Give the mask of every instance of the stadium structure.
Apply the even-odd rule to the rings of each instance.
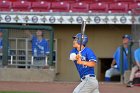
[[[85,34],[87,34],[89,38],[88,46],[93,49],[98,58],[98,64],[95,71],[96,71],[97,77],[100,82],[104,80],[105,71],[109,68],[112,61],[113,54],[118,46],[122,45],[122,36],[125,34],[131,34],[135,43],[135,48],[139,46],[139,39],[140,31],[139,33],[140,15],[139,17],[140,9],[140,0],[0,0],[0,29],[4,29],[4,34],[5,42],[10,42],[10,58],[8,55],[8,45],[4,44],[6,48],[3,52],[2,57],[4,54],[3,60],[3,64],[7,67],[1,68],[0,74],[1,74],[0,80],[5,81],[55,81],[53,80],[60,81],[79,81],[78,74],[73,63],[69,59],[69,54],[72,47],[72,36],[80,32],[81,30],[81,24],[83,20],[86,20],[86,30]],[[30,30],[33,34],[39,29],[44,31],[44,37],[51,41],[50,44],[51,50],[51,54],[48,59],[50,63],[48,69],[31,69],[30,67],[32,64],[31,44],[30,40],[23,31],[25,30]]]

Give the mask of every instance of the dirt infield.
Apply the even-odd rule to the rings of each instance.
[[[34,82],[0,82],[0,91],[31,91],[43,93],[72,93],[73,89],[75,88],[78,83],[79,82],[74,82],[70,83],[66,82],[44,82],[46,83],[42,82],[44,83]],[[140,87],[136,87],[136,86],[132,88],[127,88],[124,84],[116,83],[107,83],[101,82],[99,83],[100,87],[100,93],[139,93],[140,91]]]

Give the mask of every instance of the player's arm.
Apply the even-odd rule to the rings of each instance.
[[[27,34],[31,39],[32,35],[31,32],[29,30],[25,30],[25,34]]]
[[[91,67],[95,67],[96,66],[96,62],[94,61],[83,61],[79,60],[78,62],[77,60],[77,63],[85,66]]]
[[[114,58],[111,64],[111,68],[112,66],[113,68],[116,63],[115,59]]]
[[[140,53],[139,54],[139,49],[137,49],[136,51],[135,49],[134,56],[136,63],[136,64],[140,69],[140,65],[139,61],[140,61],[139,57]]]
[[[118,54],[120,54],[120,47],[118,47],[115,52],[113,56],[113,58],[112,62],[110,66],[112,67],[110,68],[114,68],[114,66],[116,63],[116,59],[118,58]]]
[[[81,61],[81,56],[79,55],[76,56],[77,61],[77,65],[78,64],[90,67],[95,67],[96,65],[96,61]]]

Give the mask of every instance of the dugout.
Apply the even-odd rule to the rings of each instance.
[[[3,29],[3,38],[2,36],[3,40],[3,43],[4,41],[3,46],[4,48],[2,52],[3,52],[3,59],[2,57],[3,64],[4,66],[8,65],[8,47],[9,43],[8,45],[9,39],[8,41],[9,37],[9,33],[10,29],[12,34],[12,31],[17,30],[21,31],[24,30],[22,31],[27,30],[43,30],[49,32],[50,39],[48,40],[50,41],[49,44],[50,51],[49,49],[50,52],[49,57],[49,62],[48,63],[51,67],[53,64],[53,45],[54,35],[53,28],[50,26],[39,26],[35,25],[37,26],[33,25],[29,26],[21,25],[23,26],[19,25],[2,25],[1,23],[0,28]],[[28,48],[28,45],[25,46]],[[20,36],[25,37],[23,35]],[[9,51],[12,52],[12,51],[13,50]],[[25,54],[27,53],[22,53]]]
[[[15,24],[11,25],[5,24],[1,24],[0,27],[3,34],[2,37],[2,43],[3,47],[1,53],[1,59],[2,63],[0,68],[1,70],[1,76],[0,80],[3,81],[45,81],[53,81],[55,76],[55,71],[54,66],[55,68],[55,63],[52,61],[55,60],[55,51],[53,51],[54,46],[54,34],[53,29],[51,26],[47,26],[39,25],[40,26],[34,25],[23,25]],[[49,54],[44,58],[48,58],[43,61],[46,61],[45,67],[39,70],[37,68],[35,69],[30,68],[33,67],[34,59],[33,61],[34,56],[32,55],[32,51],[31,38],[26,37],[25,30],[30,30],[32,35],[34,31],[35,32],[38,30],[42,30],[43,35],[47,34],[49,45]],[[42,56],[41,58],[43,58]]]
[[[98,58],[98,63],[96,67],[96,73],[99,80],[102,81],[104,80],[104,75],[105,71],[108,67],[110,65],[112,58],[114,52],[119,45],[121,45],[122,39],[122,35],[131,33],[131,25],[87,25],[85,34],[87,34],[89,38],[89,41],[87,45],[88,46],[92,49],[93,49]],[[68,54],[72,47],[72,39],[71,37],[76,34],[79,33],[81,26],[82,25],[49,25],[51,26],[57,31],[54,31],[54,39],[56,40],[57,44],[55,47],[57,47],[57,53],[56,51],[57,57],[57,65],[55,81],[79,81],[79,77],[75,67],[73,63],[72,62],[68,60],[69,56]],[[9,35],[11,35],[11,37],[25,37],[22,35],[26,35],[22,32],[24,31],[16,31],[16,29],[13,35],[10,31]],[[45,35],[46,39],[48,36],[47,32]],[[19,66],[19,68],[24,68],[23,66]],[[106,66],[107,68],[105,68]],[[33,32],[34,34],[34,31]]]

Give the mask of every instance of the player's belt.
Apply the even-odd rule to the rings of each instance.
[[[81,78],[83,80],[87,77],[95,77],[95,75],[86,75]]]

